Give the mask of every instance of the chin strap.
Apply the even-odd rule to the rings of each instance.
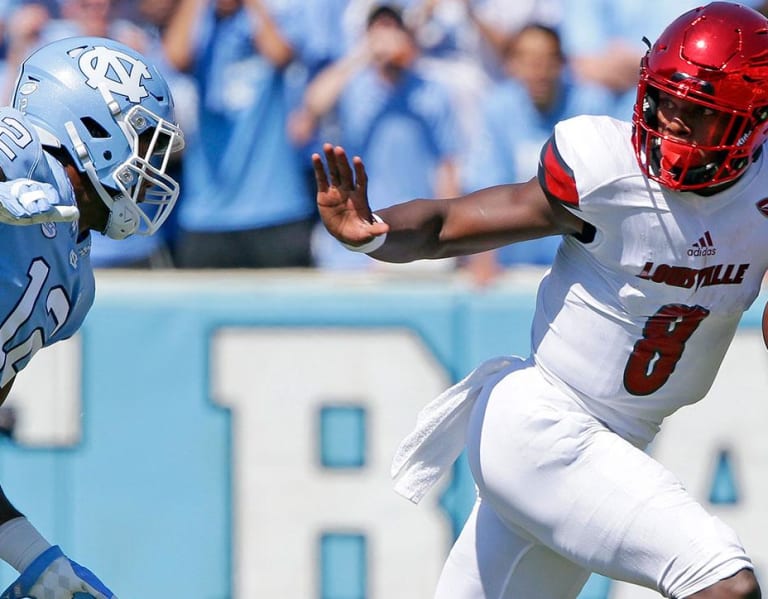
[[[138,230],[140,224],[135,205],[122,194],[112,198],[112,204],[106,226],[103,234],[111,238],[118,240],[124,239],[133,234]]]

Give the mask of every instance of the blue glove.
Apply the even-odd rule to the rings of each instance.
[[[24,598],[39,599],[118,599],[92,572],[66,557],[58,546],[52,546],[35,559],[13,584],[0,595],[0,599],[20,599]]]
[[[19,179],[11,181],[0,183],[0,223],[16,225],[27,225],[45,222],[68,222],[76,220],[79,216],[78,207],[59,204],[59,195],[52,185],[27,179]]]

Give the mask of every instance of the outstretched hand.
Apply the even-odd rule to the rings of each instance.
[[[358,157],[354,157],[351,165],[343,148],[326,143],[322,146],[326,164],[318,153],[312,154],[312,160],[317,188],[317,205],[320,216],[327,230],[341,242],[354,246],[360,246],[370,241],[375,237],[388,232],[389,226],[385,223],[374,221],[367,197],[367,177],[362,160]]]

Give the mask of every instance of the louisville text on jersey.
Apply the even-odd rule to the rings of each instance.
[[[742,283],[750,264],[720,264],[708,266],[700,269],[664,264],[655,264],[651,262],[646,262],[641,273],[637,277],[654,282],[682,288],[696,288],[717,285],[737,285]]]

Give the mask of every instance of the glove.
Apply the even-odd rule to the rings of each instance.
[[[0,595],[0,599],[117,599],[111,591],[89,570],[66,557],[58,546],[52,546],[35,559],[23,573]]]
[[[70,222],[76,220],[79,216],[79,212],[76,206],[60,205],[58,193],[52,185],[27,179],[20,179],[0,184],[0,223],[16,225],[27,225],[46,222]]]

